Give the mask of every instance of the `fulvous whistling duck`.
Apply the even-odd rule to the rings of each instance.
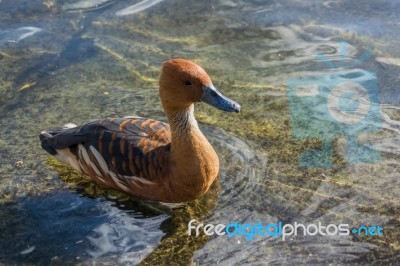
[[[198,65],[190,61],[182,59],[172,59],[163,63],[159,84],[159,93],[163,108],[168,119],[169,124],[154,120],[138,117],[131,117],[97,120],[78,126],[70,124],[40,132],[41,145],[49,153],[78,171],[88,175],[99,184],[121,191],[139,198],[164,202],[178,203],[192,200],[206,193],[218,174],[219,168],[219,162],[217,154],[200,130],[194,115],[194,103],[202,101],[226,112],[240,112],[240,105],[224,96],[214,87],[208,74]]]

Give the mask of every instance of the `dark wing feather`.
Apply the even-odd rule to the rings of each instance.
[[[120,180],[124,184],[128,186],[132,181],[126,179],[130,176],[142,177],[148,180],[153,180],[165,173],[168,164],[167,160],[170,146],[171,137],[169,125],[159,121],[137,117],[131,117],[129,118],[113,119],[95,120],[78,127],[61,130],[48,131],[41,134],[42,146],[51,153],[49,150],[53,150],[69,148],[72,153],[76,156],[84,171],[89,175],[96,179],[96,173],[88,162],[84,160],[83,155],[77,148],[79,144],[83,145],[90,159],[96,166],[103,176],[106,175],[96,159],[96,153],[92,151],[93,147],[101,155],[108,167]]]

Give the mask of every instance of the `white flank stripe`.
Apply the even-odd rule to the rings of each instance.
[[[91,161],[90,164],[91,168],[95,171],[96,175],[96,177],[102,181],[103,183],[104,181],[105,180],[101,177],[102,175],[95,164]]]
[[[78,161],[81,168],[84,173],[88,174],[88,172],[86,168],[84,167],[80,161]]]
[[[105,161],[102,155],[92,146],[90,146],[90,150],[95,157],[98,163],[102,169],[103,172],[106,173],[110,170],[109,169],[106,162]]]
[[[143,184],[150,185],[156,184],[155,183],[150,181],[146,179],[141,177],[131,176],[123,176],[124,178],[129,179],[134,179],[132,180],[137,181]]]
[[[56,149],[57,153],[55,156],[61,161],[71,166],[76,170],[79,172],[82,172],[82,168],[80,167],[78,163],[77,158],[74,154],[72,154],[68,148],[64,148],[66,149]]]
[[[122,182],[115,173],[110,170],[109,169],[106,162],[101,154],[92,146],[88,147],[92,153],[95,157],[98,163],[102,169],[103,173],[107,173],[113,180],[116,185],[121,189],[127,192],[129,192],[129,190]],[[121,176],[126,179],[139,182],[143,184],[150,185],[156,184],[144,178],[133,176]],[[100,172],[99,171],[95,165],[89,160],[91,166],[96,173],[96,174],[101,176]],[[85,151],[87,156],[88,156],[85,148],[83,147]],[[102,181],[104,180],[100,178]]]
[[[89,166],[91,161],[87,152],[86,148],[81,144],[79,144],[79,150],[81,153],[82,157],[84,160],[86,164],[87,165]]]
[[[111,177],[116,185],[121,189],[127,192],[129,192],[129,190],[125,185],[121,183],[121,181],[117,176],[116,174],[111,171],[108,171],[108,173]]]

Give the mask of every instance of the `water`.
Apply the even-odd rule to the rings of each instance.
[[[72,1],[34,0],[1,0],[0,5],[0,108],[1,112],[0,145],[0,264],[48,265],[129,264],[207,264],[238,265],[270,263],[274,265],[321,264],[395,264],[400,258],[399,235],[399,171],[400,97],[398,92],[400,57],[398,33],[400,4],[395,1],[364,1],[360,3],[345,1],[211,1],[120,1],[88,0]],[[40,147],[37,134],[43,129],[69,122],[82,123],[94,118],[136,115],[165,120],[158,97],[158,79],[160,64],[172,56],[193,59],[207,70],[218,89],[242,105],[244,111],[238,115],[228,114],[200,104],[196,106],[196,115],[203,131],[220,156],[221,166],[219,179],[205,196],[176,209],[136,200],[100,187],[51,160]],[[331,123],[316,133],[303,123],[294,137],[296,115],[311,126],[329,122],[324,115],[329,93],[316,97],[309,106],[288,99],[287,81],[307,77],[330,79],[339,72],[346,81],[375,80],[381,113],[345,134],[355,134],[369,148],[363,152],[380,151],[379,160],[366,164],[349,164],[345,137],[333,134],[343,129],[343,124]],[[384,237],[335,236],[296,236],[285,242],[275,237],[256,237],[250,242],[241,237],[187,237],[187,224],[191,219],[211,223],[277,223],[347,223],[352,226],[379,225],[384,227]],[[333,141],[331,168],[299,168],[299,157],[304,151],[320,147],[327,140]],[[339,105],[352,101],[344,99]],[[356,118],[365,114],[356,112]]]

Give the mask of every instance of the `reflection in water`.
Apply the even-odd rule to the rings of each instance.
[[[94,257],[124,253],[130,253],[124,259],[130,258],[135,263],[141,260],[153,249],[155,244],[165,234],[157,228],[168,216],[164,214],[152,215],[135,212],[125,212],[120,210],[110,202],[104,201],[104,199],[92,200],[67,192],[62,192],[55,194],[49,194],[31,198],[21,198],[12,203],[5,204],[0,210],[2,219],[1,228],[1,240],[14,239],[14,241],[1,241],[0,258],[2,263],[10,264],[21,263],[30,263],[44,265],[63,263],[64,265]]]
[[[131,15],[140,12],[149,8],[163,1],[164,0],[144,0],[140,2],[128,7],[123,9],[116,12],[116,16],[122,16]]]
[[[139,262],[147,256],[154,248],[154,244],[164,235],[158,228],[161,222],[167,218],[167,215],[162,215],[151,218],[145,218],[139,213],[129,213],[119,210],[114,207],[105,205],[107,208],[103,206],[101,211],[108,214],[107,215],[110,220],[94,228],[91,233],[87,238],[90,244],[90,247],[87,251],[89,255],[95,258],[101,257],[105,255],[109,256],[115,254],[124,254],[129,253],[129,257],[138,259],[130,262],[134,263]],[[128,259],[125,255],[124,260]]]
[[[3,42],[18,42],[35,34],[42,31],[42,29],[35,27],[27,26],[29,27],[21,27],[14,30],[6,30],[0,31],[0,43]]]
[[[78,1],[68,2],[63,6],[63,10],[70,11],[91,11],[106,7],[108,5],[114,2],[116,0],[80,0]]]
[[[68,1],[0,1],[0,102],[1,122],[0,157],[0,264],[84,264],[93,263],[116,264],[189,264],[250,264],[254,263],[289,264],[341,264],[356,263],[395,264],[399,258],[399,173],[400,100],[397,88],[399,66],[398,35],[398,6],[395,1],[353,3],[346,1],[214,1],[210,3],[198,1],[118,1],[90,0]],[[193,59],[210,73],[217,88],[241,103],[244,112],[233,117],[201,105],[195,106],[200,125],[220,156],[221,168],[219,181],[207,195],[178,209],[167,210],[130,199],[124,198],[82,179],[79,183],[70,170],[55,170],[45,163],[47,157],[40,148],[37,136],[41,129],[68,122],[81,123],[95,118],[131,115],[165,119],[158,97],[159,64],[172,56]],[[346,161],[347,147],[346,136],[338,133],[338,125],[320,130],[337,134],[332,140],[332,169],[299,169],[299,157],[304,151],[322,148],[320,137],[295,139],[292,134],[293,126],[285,84],[289,78],[322,77],[357,83],[373,79],[371,73],[376,74],[382,122],[367,121],[363,126],[381,130],[357,134],[359,143],[381,153],[381,160],[374,164],[353,164]],[[380,238],[354,237],[296,237],[284,242],[277,238],[257,238],[248,242],[242,238],[222,236],[191,238],[187,236],[187,224],[192,218],[206,223],[255,222],[347,223],[353,226],[380,224],[384,227],[384,236]],[[324,112],[329,95],[328,89],[305,108],[294,108],[294,115],[308,112],[310,121],[324,122]],[[340,99],[335,109],[348,105],[353,97]],[[66,191],[67,185],[81,192],[76,194]],[[369,104],[365,96],[359,103]],[[365,111],[353,115],[361,118]]]

